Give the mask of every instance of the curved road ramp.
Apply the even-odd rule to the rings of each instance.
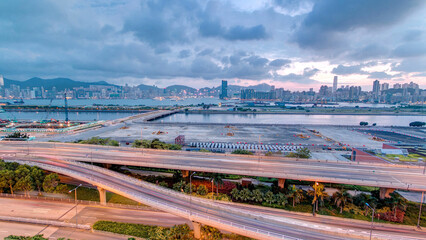
[[[258,213],[231,206],[226,205],[206,199],[193,197],[121,174],[99,167],[79,162],[69,161],[40,157],[17,157],[5,159],[6,160],[39,167],[51,171],[66,175],[89,183],[98,187],[100,192],[104,194],[106,190],[116,193],[139,202],[176,215],[191,220],[196,234],[201,224],[212,226],[219,229],[258,239],[369,239],[369,230],[329,226],[325,224],[312,224],[307,221],[275,216],[267,213]],[[402,233],[377,232],[373,234],[375,239],[411,239]]]

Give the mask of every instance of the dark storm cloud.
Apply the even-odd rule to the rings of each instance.
[[[396,0],[378,0],[374,1],[368,0],[348,0],[344,1],[338,0],[322,0],[315,3],[312,12],[310,12],[301,24],[299,28],[295,33],[294,39],[302,48],[315,48],[322,49],[332,47],[344,39],[343,33],[361,28],[376,29],[376,31],[384,27],[396,24],[422,5],[425,1],[417,0],[404,1]]]

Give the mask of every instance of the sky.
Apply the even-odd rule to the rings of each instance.
[[[322,85],[332,85],[333,76],[339,76],[339,85],[360,85],[365,90],[371,90],[373,81],[388,82],[391,86],[396,83],[415,82],[426,89],[426,2],[422,0],[226,0],[142,0],[69,0],[65,1],[49,0],[1,0],[0,5],[0,74],[9,79],[24,80],[34,77],[52,78],[65,77],[82,81],[104,81],[121,85],[127,83],[132,86],[141,84],[154,85],[161,87],[177,84],[187,85],[196,88],[218,86],[223,78],[231,84],[248,85],[266,83],[292,90],[316,90]]]

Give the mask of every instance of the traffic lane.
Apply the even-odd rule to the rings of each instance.
[[[362,181],[389,182],[396,185],[392,187],[404,189],[410,189],[406,186],[408,181],[413,186],[421,186],[426,180],[426,175],[413,177],[406,175],[403,180],[400,175],[395,173],[390,175],[388,173],[374,170],[364,171],[356,169],[341,169],[331,168],[325,165],[320,167],[310,166],[295,166],[287,164],[269,164],[270,166],[266,166],[267,164],[262,164],[259,162],[256,167],[251,163],[245,164],[244,170],[262,171],[265,172],[281,173],[284,177],[289,172],[296,175],[305,176],[308,170],[309,175],[315,175],[316,177],[337,178],[350,179]],[[102,162],[114,164],[119,163],[119,161],[128,161],[127,165],[130,165],[142,162],[141,166],[150,162],[158,163],[158,159],[162,164],[170,164],[171,168],[173,166],[172,162],[176,162],[176,158],[157,159],[151,158],[146,158],[141,161],[141,159],[132,157],[121,157],[119,158],[105,154],[97,153],[97,155],[90,154],[90,161],[98,162]],[[211,162],[207,165],[209,159],[198,160],[197,161],[181,160],[180,165],[199,167],[201,163],[205,166],[217,166],[218,162]],[[228,160],[219,160],[222,168],[241,170],[241,167],[237,166],[237,164]],[[74,154],[62,154],[62,158],[79,161],[89,161],[88,154],[83,157],[75,157]],[[50,152],[40,152],[37,154],[53,154]],[[276,171],[283,168],[286,171]],[[76,156],[83,154],[80,153]]]
[[[58,230],[53,233],[50,237],[54,239],[64,238],[67,239],[80,239],[101,240],[126,240],[129,238],[127,237],[118,235],[110,233],[98,232],[92,232],[87,230],[83,230],[70,228],[59,228]]]
[[[363,222],[360,221],[352,222],[337,218],[331,218],[319,216],[318,215],[315,217],[311,215],[302,214],[295,212],[291,212],[279,209],[268,208],[259,206],[251,206],[247,204],[231,203],[224,203],[220,202],[219,204],[223,204],[225,206],[232,205],[232,206],[243,210],[247,210],[251,211],[255,213],[262,213],[270,215],[278,216],[311,222],[313,224],[317,223],[330,225],[337,227],[342,227],[354,229],[361,231],[365,231],[371,229],[371,222],[367,221]],[[379,231],[381,234],[385,234],[390,233],[399,235],[404,236],[413,237],[419,239],[426,239],[426,231],[417,231],[413,225],[412,228],[407,228],[411,226],[397,226],[399,225],[386,226],[383,224],[379,223],[374,226],[375,231]]]
[[[55,204],[51,204],[50,202],[34,201],[29,201],[25,199],[4,198],[0,198],[0,215],[7,216],[37,218],[56,220],[58,219],[74,207],[74,204],[65,203]]]
[[[324,166],[341,168],[351,166],[354,168],[363,170],[374,168],[378,170],[393,171],[399,171],[402,167],[391,165],[387,166],[379,165],[362,165],[351,163],[339,163],[309,160],[293,160],[288,158],[260,157],[250,157],[234,155],[217,155],[193,153],[175,151],[171,154],[171,152],[154,150],[150,149],[141,149],[143,150],[127,148],[109,147],[92,145],[72,144],[68,144],[63,147],[61,143],[57,148],[52,148],[52,143],[41,143],[42,146],[48,144],[52,149],[46,148],[43,149],[48,151],[55,150],[73,152],[81,155],[89,153],[83,150],[90,150],[97,154],[106,150],[108,150],[108,155],[114,155],[118,157],[126,157],[120,154],[127,154],[127,156],[134,156],[152,158],[157,158],[162,156],[169,159],[172,155],[175,158],[178,156],[187,159],[195,160],[200,159],[215,161],[226,159],[243,163],[246,161],[254,162],[259,161],[274,163],[287,163],[304,165],[324,167]],[[12,145],[20,146],[22,151],[27,150],[25,144],[21,143],[16,143]],[[418,168],[411,168],[411,172],[419,173],[423,171]],[[38,148],[40,151],[44,148]],[[36,146],[40,145],[38,142]],[[99,150],[99,153],[95,152]]]
[[[47,225],[39,225],[24,223],[20,223],[10,222],[0,221],[0,239],[3,239],[11,235],[26,236],[33,236],[37,234],[43,230],[46,226]]]
[[[175,225],[186,224],[190,225],[190,221],[181,217],[166,212],[154,211],[133,210],[125,209],[120,209],[104,207],[92,207],[88,206],[83,209],[77,216],[78,220],[82,220],[81,224],[93,224],[97,221],[103,220],[108,221],[112,221],[130,223],[151,225],[167,227],[171,227]]]

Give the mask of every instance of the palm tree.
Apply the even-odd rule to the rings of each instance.
[[[264,199],[264,200],[270,204],[274,203],[276,200],[275,196],[274,196],[273,192],[269,191],[265,194]]]
[[[284,206],[288,203],[287,196],[282,193],[279,193],[276,195],[276,199],[277,203],[282,204],[280,205]]]
[[[263,201],[263,197],[264,197],[263,193],[258,189],[254,189],[256,190],[253,190],[252,195],[252,200],[254,200],[254,201],[259,203]]]
[[[244,189],[240,191],[240,199],[243,201],[250,201],[252,198],[252,193],[248,188],[244,188]]]
[[[292,198],[292,206],[295,207],[295,204],[300,202],[304,197],[303,190],[301,189],[297,189],[294,184],[293,186],[289,186],[289,190],[288,197],[291,198]]]
[[[324,199],[329,196],[328,195],[324,190],[324,185],[323,185],[319,183],[315,182],[312,187],[314,189],[308,191],[308,195],[313,196],[313,199],[312,204],[315,205],[315,211],[318,211],[318,200],[320,200],[323,205],[324,201]]]
[[[238,188],[233,188],[231,191],[231,195],[233,199],[238,200],[240,197],[240,190],[239,192]]]
[[[333,194],[334,202],[338,208],[339,206],[340,208],[340,213],[344,212],[343,211],[343,209],[347,202],[351,200],[350,194],[346,190],[342,188],[343,189],[341,189]]]

